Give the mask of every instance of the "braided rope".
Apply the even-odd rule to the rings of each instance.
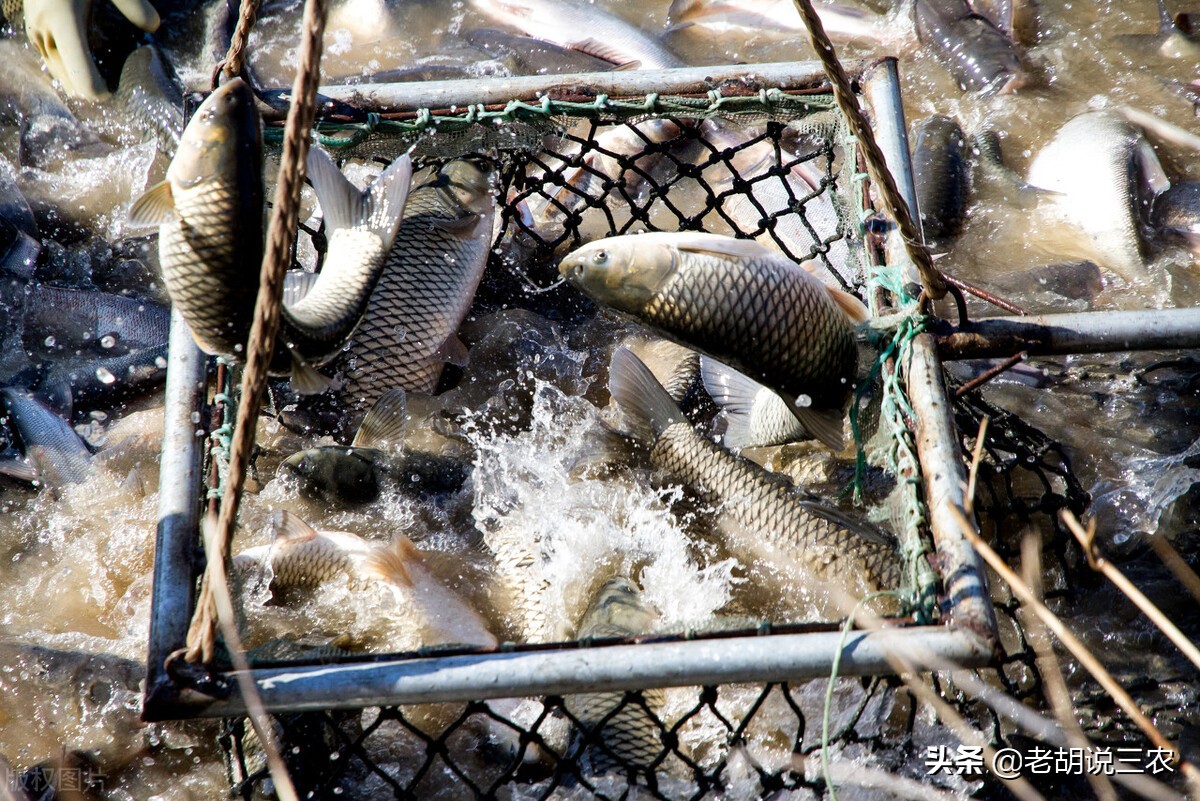
[[[316,110],[315,98],[320,75],[319,66],[328,0],[307,0],[305,7],[303,34],[299,54],[300,66],[292,90],[293,101],[288,114],[283,152],[260,278],[260,283],[249,340],[227,473],[228,477],[216,529],[208,546],[206,570],[192,623],[188,633],[186,659],[190,662],[211,662],[216,641],[217,611],[212,588],[212,575],[219,570],[222,585],[250,454],[254,444],[257,419],[279,322],[283,280],[298,222],[298,209],[311,128]]]
[[[256,22],[261,0],[242,0],[240,5],[238,22],[231,37],[230,44],[226,57],[216,67],[213,73],[213,89],[217,86],[221,73],[225,73],[228,77],[243,76],[245,69],[245,52],[250,30]]]
[[[886,166],[886,161],[860,108],[847,76],[838,59],[832,45],[810,0],[792,0],[809,30],[812,45],[832,84],[834,95],[852,133],[861,146],[873,186],[878,189],[884,204],[897,224],[907,255],[917,269],[926,295],[936,301],[947,293],[946,280],[936,268],[907,206]]]

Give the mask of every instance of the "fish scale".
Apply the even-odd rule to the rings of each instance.
[[[702,254],[690,254],[680,258],[680,267],[638,316],[698,348],[720,356],[732,356],[730,343],[738,343],[738,362],[744,365],[747,373],[771,386],[796,395],[807,395],[816,407],[837,407],[843,403],[858,362],[854,333],[833,304],[817,301],[807,282],[785,272],[800,269],[775,259],[761,259],[750,270],[730,268],[728,260]],[[792,320],[794,325],[778,325],[781,319]]]
[[[348,404],[370,406],[385,392],[397,387],[410,391],[433,393],[445,363],[437,354],[465,317],[481,279],[490,245],[494,204],[489,203],[485,212],[477,215],[461,203],[441,182],[435,181],[413,190],[409,197],[406,214],[368,308],[366,318],[354,338],[344,368],[343,398]],[[470,215],[477,220],[461,230],[447,230],[447,224],[459,224]]]
[[[816,573],[842,586],[855,585],[865,573],[871,591],[897,587],[900,581],[900,564],[895,547],[883,539],[868,538],[817,512],[810,503],[800,499],[794,487],[784,480],[741,458],[729,453],[700,435],[685,421],[667,427],[654,444],[650,454],[652,463],[696,489],[711,501],[724,503],[722,508],[741,525],[733,545],[738,549],[760,550],[764,544],[804,563]]]

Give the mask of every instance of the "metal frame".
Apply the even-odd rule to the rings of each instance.
[[[948,660],[965,667],[982,666],[991,660],[996,640],[996,624],[978,557],[948,519],[947,505],[961,504],[965,479],[956,433],[949,415],[937,354],[925,338],[919,338],[907,374],[912,401],[919,415],[918,447],[941,569],[949,590],[949,624],[842,633],[833,631],[613,645],[557,650],[519,647],[497,653],[426,657],[252,670],[252,678],[269,712],[294,711],[724,683],[785,681],[827,677],[837,657],[840,675],[876,675],[895,672],[889,657],[897,654],[930,670]],[[163,670],[161,659],[182,646],[191,612],[200,552],[194,524],[200,507],[199,445],[191,415],[204,404],[195,379],[203,374],[203,360],[180,323],[172,331],[162,486],[150,644],[150,675],[142,715],[147,720],[241,714],[244,710],[232,672],[208,678],[203,692],[178,687]],[[366,105],[373,110],[464,106],[464,95],[473,103],[528,98],[563,87],[613,95],[644,94],[647,84],[664,93],[689,88],[706,92],[719,82],[747,78],[783,88],[817,86],[825,80],[817,62],[698,68],[650,72],[609,73],[396,86],[325,87],[323,95]],[[912,198],[912,180],[895,59],[880,61],[863,80],[865,92],[876,108],[876,130],[890,166],[906,196]]]

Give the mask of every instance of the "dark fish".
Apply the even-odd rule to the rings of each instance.
[[[112,409],[127,401],[145,396],[160,389],[166,381],[168,348],[165,343],[159,346],[143,348],[104,358],[83,360],[73,359],[49,366],[33,387],[38,396],[50,400],[55,407],[71,414],[97,409]]]
[[[353,336],[344,368],[345,382],[339,393],[351,407],[367,408],[391,388],[432,394],[447,361],[464,361],[466,352],[455,335],[470,308],[490,251],[495,201],[490,167],[483,168],[463,159],[446,164],[435,177],[410,192],[406,213],[387,258],[385,269],[372,295],[364,322]]]
[[[467,478],[469,466],[461,460],[418,451],[400,450],[405,428],[405,396],[403,390],[395,390],[384,395],[368,413],[351,446],[321,446],[296,453],[281,463],[280,470],[298,478],[301,493],[307,497],[329,503],[356,504],[374,501],[386,488],[427,492],[450,492],[458,490]]]
[[[611,62],[579,51],[555,45],[535,38],[515,35],[507,32],[493,29],[478,29],[469,32],[464,36],[468,42],[493,58],[499,60],[515,75],[552,74],[568,74],[610,70],[613,66]]]
[[[852,323],[865,318],[865,307],[849,294],[830,288],[784,256],[752,241],[706,234],[678,232],[613,237],[586,245],[565,257],[559,265],[561,274],[600,303],[631,315],[677,341],[727,363],[781,393],[805,429],[832,448],[841,450],[843,438],[843,412],[855,378],[858,354]]]
[[[973,92],[1011,92],[1026,85],[1029,79],[1020,61],[1015,44],[990,21],[972,12],[967,0],[915,0],[916,29],[921,42],[931,47],[965,90]]]
[[[1200,251],[1200,182],[1196,181],[1179,182],[1155,198],[1153,209],[1153,220],[1156,228],[1172,235],[1183,237],[1194,251]]]
[[[625,693],[593,693],[565,696],[564,701],[567,710],[581,725],[580,736],[583,762],[596,773],[625,769],[648,770],[663,753],[664,745],[660,734],[665,728],[653,711],[663,707],[665,699],[663,689],[651,689],[642,693],[643,704],[625,703]],[[651,632],[657,626],[658,614],[646,606],[636,585],[624,576],[608,580],[595,595],[577,630],[578,639],[599,638],[627,638]]]
[[[53,487],[68,483],[78,483],[86,480],[91,470],[91,455],[84,443],[68,423],[35,398],[28,390],[9,387],[0,390],[8,418],[13,423],[22,442],[24,459],[0,462],[0,472],[21,479]]]
[[[927,242],[935,243],[954,236],[961,228],[967,204],[969,169],[963,132],[957,122],[944,116],[936,115],[922,121],[915,126],[914,134],[913,171],[922,228]]]
[[[59,359],[87,354],[105,358],[124,355],[133,351],[165,346],[168,340],[170,314],[168,309],[156,303],[105,293],[45,286],[31,286],[25,299],[23,321],[23,341],[28,354],[35,359]]]
[[[716,506],[729,525],[721,525],[729,548],[747,561],[765,560],[805,569],[813,582],[835,585],[857,599],[877,590],[895,588],[900,582],[900,559],[892,539],[869,524],[851,520],[838,510],[818,500],[803,496],[790,482],[726,450],[695,431],[647,368],[627,350],[619,349],[614,353],[610,374],[610,393],[621,407],[637,438],[648,445],[650,462]]]
[[[35,241],[39,240],[40,236],[33,212],[18,186],[18,171],[5,157],[0,156],[0,222],[15,229]]]
[[[132,52],[127,58],[121,73],[115,99],[124,110],[127,118],[139,128],[152,134],[158,142],[160,150],[172,157],[178,147],[184,125],[183,112],[183,94],[172,70],[159,49],[154,44],[146,44]]]

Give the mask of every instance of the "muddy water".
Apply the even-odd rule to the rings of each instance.
[[[236,550],[267,542],[265,525],[272,510],[285,507],[317,525],[385,541],[398,528],[411,535],[438,576],[486,614],[494,631],[509,639],[568,637],[594,587],[612,572],[635,574],[668,627],[700,626],[718,612],[803,618],[812,613],[754,593],[757,577],[712,542],[694,542],[692,522],[670,514],[671,497],[628,477],[568,478],[600,417],[593,404],[606,400],[599,363],[627,329],[611,324],[571,331],[517,315],[476,321],[467,344],[485,344],[469,369],[475,387],[432,410],[435,416],[458,404],[521,416],[522,425],[491,436],[486,417],[466,430],[478,470],[473,487],[438,503],[393,497],[364,510],[332,511],[301,499],[293,486],[272,479],[280,457],[310,443],[264,422],[257,492],[246,500]],[[6,480],[0,487],[0,634],[7,639],[116,657],[99,682],[7,672],[0,676],[0,754],[21,768],[51,758],[63,748],[99,748],[111,798],[217,798],[225,785],[209,724],[139,727],[130,713],[145,647],[161,420],[154,403],[98,421],[88,432],[101,453],[93,478],[81,485],[37,492]],[[1181,454],[1200,434],[1192,367],[1157,369],[1140,381],[1129,376],[1157,356],[1045,360],[1038,364],[1040,386],[1001,381],[986,390],[990,399],[1040,425],[1066,444],[1080,481],[1095,496],[1102,540],[1128,554],[1151,532],[1194,550],[1195,518],[1174,504],[1196,477]],[[1082,110],[1127,103],[1194,130],[1193,108],[1162,82],[1194,78],[1195,63],[1160,57],[1146,41],[1117,37],[1158,27],[1153,2],[1040,3],[1037,38],[1026,51],[1039,85],[1011,96],[966,97],[899,18],[893,28],[910,122],[935,113],[955,115],[968,130],[999,130],[1008,163],[1022,174],[1060,124]],[[462,43],[460,33],[488,23],[461,3],[381,5],[347,2],[336,10],[327,35],[326,74],[339,76],[414,65],[449,64],[490,75],[505,68]],[[966,227],[943,264],[963,277],[986,284],[998,275],[1088,254],[1044,208],[1013,205],[981,186],[970,207]],[[75,169],[55,163],[24,175],[23,188],[38,203],[64,203],[66,214],[110,238],[122,233],[120,207],[162,171],[140,145],[116,145],[81,154]],[[249,593],[251,645],[288,633],[319,641],[346,634],[365,651],[412,648],[412,633],[395,620],[388,600],[338,584],[299,610],[265,605],[262,593]],[[1124,675],[1161,677],[1165,707],[1194,705],[1176,659],[1133,614],[1120,611],[1121,627],[1111,625],[1112,594],[1103,590],[1064,611],[1078,621],[1087,640]],[[1109,274],[1096,297],[1070,301],[1030,286],[1008,291],[1014,300],[1050,310],[1193,304],[1198,290],[1193,259],[1179,248],[1152,247],[1150,279],[1132,286]],[[666,35],[666,43],[692,64],[807,58],[807,47],[770,32],[711,33],[695,28]],[[500,551],[532,532],[556,543],[531,591],[540,598],[538,618],[525,618],[480,545]],[[251,39],[255,70],[265,85],[291,85],[298,4],[269,6]],[[1200,156],[1152,140],[1171,178],[1200,179]],[[605,5],[649,31],[662,30],[667,10],[628,0]],[[200,84],[206,72],[193,48],[176,45],[186,78]],[[773,729],[751,744],[782,764],[790,757]],[[1144,559],[1133,563],[1161,597],[1171,598],[1170,583]],[[703,725],[684,733],[698,759],[707,759]],[[520,334],[524,371],[514,376],[506,360]],[[99,179],[117,168],[119,192]],[[860,46],[841,51],[848,56],[885,52]],[[524,401],[506,405],[515,388]],[[1178,597],[1167,610],[1181,616]]]

